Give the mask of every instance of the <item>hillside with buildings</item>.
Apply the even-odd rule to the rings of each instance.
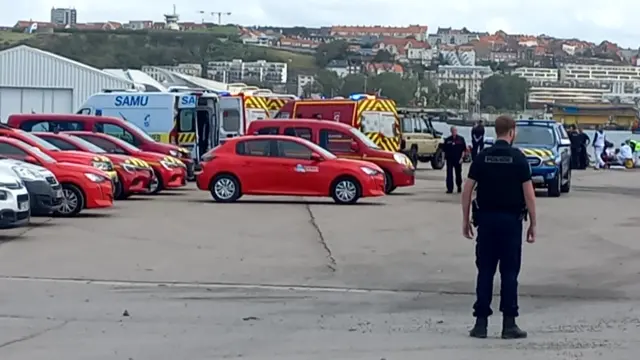
[[[387,82],[393,79],[412,79],[415,84],[413,104],[421,105],[448,103],[464,109],[475,110],[495,106],[481,103],[488,78],[503,79],[510,74],[526,81],[528,87],[519,86],[527,95],[517,106],[539,107],[549,102],[592,102],[635,103],[640,101],[640,72],[638,50],[623,49],[608,40],[597,44],[577,39],[560,39],[545,35],[510,34],[500,31],[494,33],[478,32],[467,29],[438,28],[432,32],[425,25],[410,25],[402,27],[340,25],[316,28],[247,27],[200,22],[180,22],[177,14],[167,14],[164,22],[145,21],[80,23],[74,9],[53,9],[50,22],[20,21],[0,32],[0,48],[23,43],[57,53],[100,68],[140,68],[155,77],[162,76],[155,70],[159,67],[186,74],[207,77],[218,81],[253,83],[271,87],[280,85],[295,88],[298,93],[321,93],[327,96],[343,93],[345,88],[388,92],[397,86],[369,80],[384,74]]]

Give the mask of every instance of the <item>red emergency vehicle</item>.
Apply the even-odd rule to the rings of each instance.
[[[401,130],[395,102],[393,100],[380,98],[372,95],[359,94],[352,96],[348,99],[310,99],[289,101],[283,106],[275,117],[280,118],[299,118],[308,119],[331,120],[343,123],[358,129],[368,137],[383,150],[395,152],[400,150]]]

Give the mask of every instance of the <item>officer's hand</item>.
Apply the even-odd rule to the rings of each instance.
[[[527,233],[526,241],[529,243],[534,243],[536,238],[536,230],[535,226],[530,224],[528,228]]]
[[[474,237],[473,227],[469,221],[463,221],[462,230],[463,236],[468,239],[473,239]]]

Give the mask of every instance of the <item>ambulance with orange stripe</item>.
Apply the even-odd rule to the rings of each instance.
[[[341,98],[313,100],[309,99],[288,101],[280,110],[274,118],[292,118],[331,120],[349,125],[361,131],[383,150],[394,152],[400,151],[401,129],[395,101],[366,94],[351,95],[348,99]]]

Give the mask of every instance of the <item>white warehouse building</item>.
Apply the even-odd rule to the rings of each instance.
[[[15,113],[74,113],[92,95],[106,89],[136,89],[136,83],[63,57],[41,50],[22,45],[0,52],[0,121],[6,122],[8,115]]]

